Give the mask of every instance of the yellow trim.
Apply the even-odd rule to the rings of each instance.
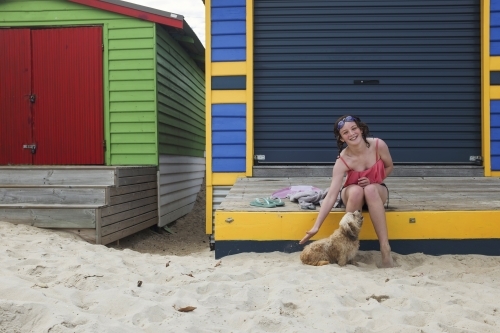
[[[205,195],[206,197],[205,202],[206,200],[205,206],[206,204],[206,234],[212,234],[212,229],[213,209],[213,187],[211,186],[207,186]]]
[[[221,104],[238,103],[242,103],[242,104],[246,103],[246,90],[211,90],[211,104]]]
[[[496,100],[500,99],[500,86],[490,86],[489,92],[490,94],[490,99],[492,100]]]
[[[490,142],[491,138],[490,133],[490,99],[492,98],[490,95],[491,91],[490,84],[490,21],[490,0],[481,0],[481,41],[481,90],[482,94],[481,103],[481,121],[482,131],[481,135],[482,139],[482,152],[484,171],[484,176],[491,176],[491,151]]]
[[[234,185],[237,179],[241,177],[246,177],[245,173],[213,173],[212,176],[213,185],[216,186],[223,186]]]
[[[490,61],[490,70],[492,71],[496,71],[500,70],[500,56],[489,57]]]
[[[387,212],[386,216],[390,239],[408,240],[413,239],[493,239],[500,238],[500,226],[492,221],[500,221],[500,211],[442,211],[436,212],[424,211],[416,212]],[[305,232],[311,228],[317,216],[317,212],[276,213],[270,212],[238,212],[216,211],[215,216],[216,240],[256,240],[260,241],[277,240],[299,240],[304,236]],[[336,228],[344,212],[331,212],[319,232],[312,240],[328,237]],[[364,213],[364,224],[359,237],[363,240],[377,240],[376,235],[368,213]],[[416,223],[409,223],[410,218],[416,218]],[[225,220],[233,221],[229,223]]]
[[[205,106],[206,114],[205,112],[206,134],[205,133],[206,141],[205,159],[206,171],[205,181],[208,194],[208,190],[212,185],[212,125],[211,108],[212,104],[211,91],[211,79],[212,73],[210,64],[211,62],[211,0],[205,0],[205,38],[206,48],[205,55],[206,59],[205,62],[206,66],[205,81]],[[206,220],[208,229],[208,223],[212,224],[212,218]],[[210,212],[212,211],[211,202],[210,200]]]
[[[253,38],[254,40],[253,33],[254,7],[254,0],[246,0],[246,49],[247,71],[246,81],[247,93],[246,102],[247,100],[246,111],[246,177],[253,177],[254,149],[254,123],[253,110],[254,106],[253,65]]]
[[[216,62],[211,64],[211,76],[224,76],[247,75],[247,67],[246,62]]]
[[[500,171],[492,171],[490,176],[493,177],[500,177]]]

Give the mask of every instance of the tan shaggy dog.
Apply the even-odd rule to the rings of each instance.
[[[348,212],[344,215],[339,224],[339,228],[335,230],[330,237],[316,241],[306,246],[303,250],[300,256],[301,261],[305,264],[318,266],[336,263],[340,266],[344,266],[348,263],[354,263],[353,260],[359,248],[359,241],[358,237],[363,221],[363,217],[360,210],[353,212]]]

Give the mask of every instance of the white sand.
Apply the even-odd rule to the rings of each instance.
[[[474,255],[460,256],[394,255],[400,267],[389,269],[376,269],[379,252],[359,252],[359,266],[340,267],[336,265],[314,267],[301,265],[298,253],[241,254],[225,257],[219,262],[208,248],[185,256],[140,253],[127,249],[122,250],[88,243],[68,234],[0,222],[0,332],[239,332],[500,332],[500,258]],[[193,312],[180,312],[175,310],[187,306],[197,307]]]

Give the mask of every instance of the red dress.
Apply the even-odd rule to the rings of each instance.
[[[363,171],[358,171],[352,170],[342,157],[340,155],[339,157],[349,170],[347,172],[347,177],[344,183],[343,188],[354,184],[358,184],[359,178],[365,177],[369,179],[370,183],[382,184],[383,181],[386,177],[385,168],[383,162],[378,154],[378,144],[379,140],[377,138],[376,145],[376,157],[378,158],[374,165],[369,168]]]

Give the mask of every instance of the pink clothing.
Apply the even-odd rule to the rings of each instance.
[[[358,183],[358,178],[365,177],[369,179],[370,183],[374,183],[381,184],[386,177],[385,168],[383,162],[378,154],[378,138],[376,144],[376,157],[378,158],[374,165],[367,169],[363,171],[358,171],[352,170],[342,157],[340,155],[339,157],[342,161],[348,168],[347,177],[343,187],[344,188],[350,185]]]

